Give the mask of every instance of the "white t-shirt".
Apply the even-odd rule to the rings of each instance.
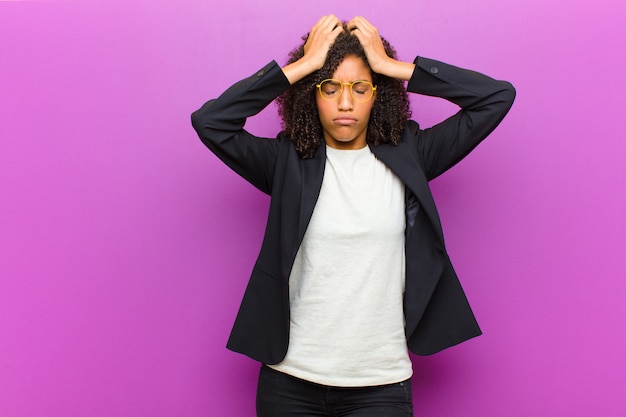
[[[357,150],[340,150],[328,147],[325,171],[320,194],[290,275],[290,335],[288,352],[284,360],[272,368],[305,380],[331,386],[369,386],[393,383],[408,379],[413,374],[404,331],[403,298],[405,278],[405,220],[404,185],[367,147]]]

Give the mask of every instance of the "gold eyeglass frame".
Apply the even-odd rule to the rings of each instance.
[[[341,97],[343,93],[344,85],[349,85],[351,89],[349,89],[351,97],[355,100],[359,102],[367,102],[373,98],[377,90],[377,86],[373,85],[370,81],[364,80],[358,80],[351,82],[342,82],[338,80],[330,78],[332,79],[323,79],[319,84],[316,84],[317,89],[320,96],[325,100],[337,100]],[[359,83],[365,83],[370,85],[372,89],[372,94],[365,100],[355,97],[353,89],[353,85]],[[321,87],[324,83],[330,81],[332,81],[339,85],[340,89],[337,97],[330,98],[323,95]]]

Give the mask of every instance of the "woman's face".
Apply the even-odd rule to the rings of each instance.
[[[375,98],[375,94],[367,101],[359,101],[352,98],[349,84],[344,84],[343,90],[338,98],[330,99],[322,98],[320,94],[316,91],[316,101],[325,141],[328,146],[339,149],[360,149],[366,146],[366,137],[370,114]],[[359,80],[372,82],[371,71],[360,58],[350,55],[345,57],[334,73],[332,78],[343,83],[350,83]]]

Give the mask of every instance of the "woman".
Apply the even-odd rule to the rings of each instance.
[[[252,76],[232,86],[218,98],[208,102],[192,115],[192,123],[204,144],[232,169],[271,197],[269,216],[261,251],[255,265],[227,346],[262,362],[257,395],[258,416],[328,415],[363,416],[412,416],[410,351],[422,355],[431,354],[481,334],[447,255],[440,221],[427,183],[463,158],[498,125],[512,104],[516,92],[509,83],[419,56],[413,63],[397,61],[393,50],[368,20],[357,16],[345,25],[332,15],[321,18],[282,69],[274,61]],[[406,91],[441,97],[462,107],[456,115],[424,131],[410,117]],[[274,139],[255,137],[243,129],[246,118],[259,112],[277,97],[285,129]]]

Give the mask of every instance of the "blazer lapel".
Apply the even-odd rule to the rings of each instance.
[[[301,182],[302,186],[298,234],[298,248],[303,238],[310,220],[320,192],[324,174],[326,157],[326,147],[323,143],[317,150],[313,158],[307,159],[300,159],[301,169]]]
[[[420,203],[421,207],[425,212],[433,225],[439,238],[443,243],[443,233],[439,217],[436,210],[436,207],[425,176],[420,167],[418,162],[412,154],[405,143],[401,143],[397,146],[385,145],[369,145],[375,156],[388,166],[416,196]]]

